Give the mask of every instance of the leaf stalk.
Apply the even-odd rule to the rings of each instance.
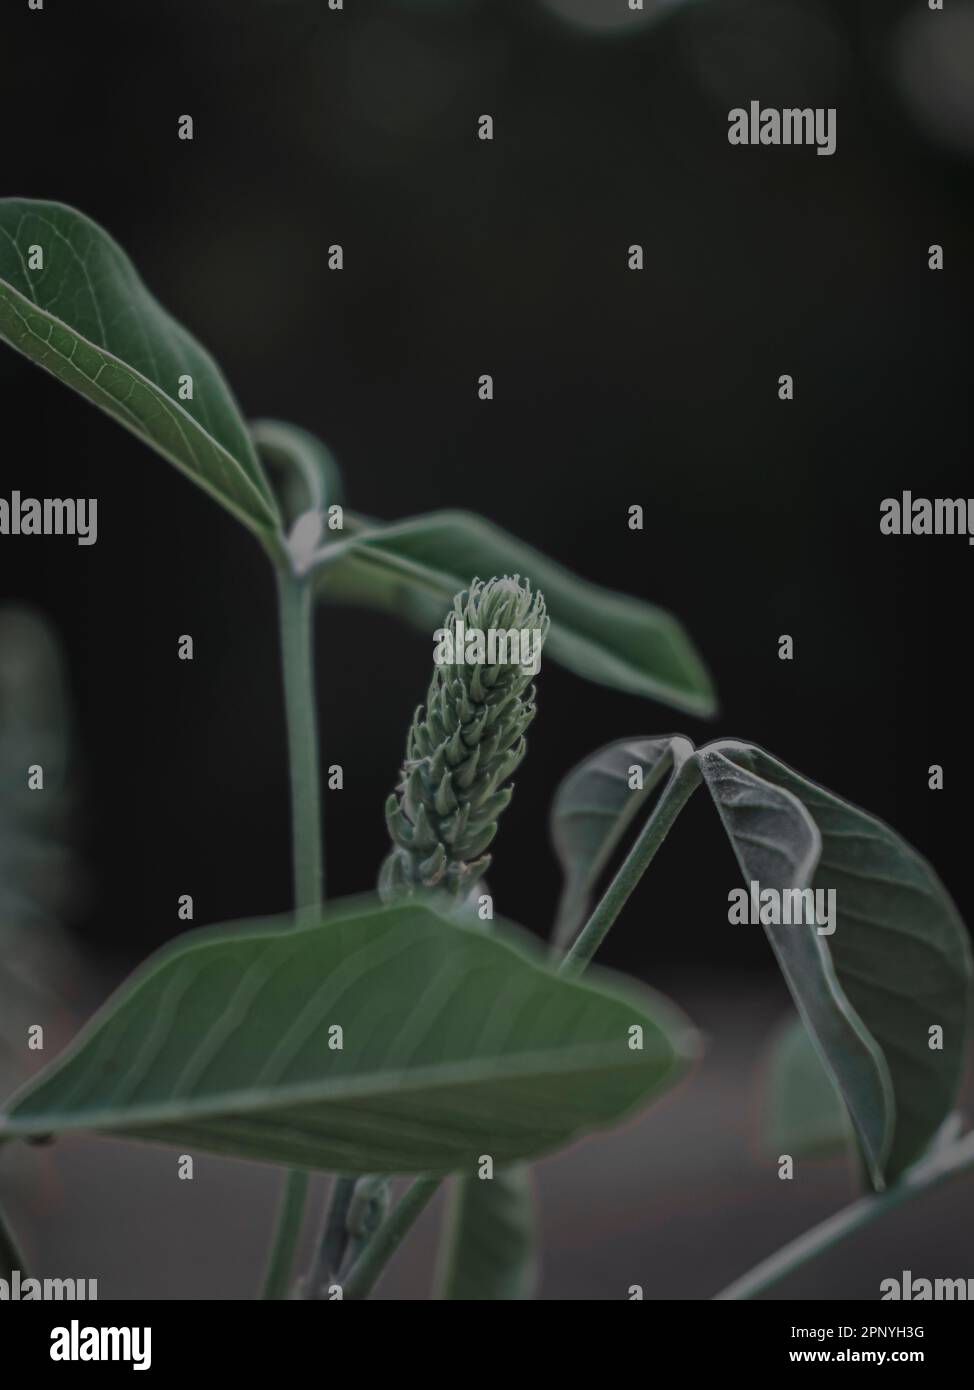
[[[296,575],[284,556],[276,564],[281,636],[281,654],[288,745],[295,922],[298,927],[313,924],[319,919],[325,891],[314,674],[312,593],[309,579]],[[281,1201],[262,1295],[263,1299],[281,1299],[287,1294],[307,1198],[308,1174],[294,1169],[288,1173]]]

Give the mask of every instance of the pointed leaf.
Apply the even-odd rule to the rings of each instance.
[[[489,1153],[497,1165],[553,1149],[586,1130],[611,1124],[676,1080],[693,1046],[693,1036],[676,1010],[650,994],[623,995],[592,983],[569,983],[551,974],[525,944],[449,922],[418,899],[381,908],[370,902],[334,905],[316,927],[286,931],[276,922],[194,934],[151,961],[109,1001],[70,1050],[20,1094],[0,1124],[0,1140],[87,1129],[271,1162],[348,1173],[473,1171],[481,1153]],[[643,1050],[630,1050],[629,1028],[643,1027]],[[331,1047],[335,1024],[344,1031],[341,1050]]]
[[[895,1106],[892,1084],[884,1053],[848,999],[838,979],[828,947],[814,925],[768,925],[764,928],[801,1016],[845,1098],[857,1130],[867,1168],[875,1187],[884,1186],[886,1162],[892,1141]],[[780,891],[812,885],[822,842],[815,822],[796,797],[737,764],[749,758],[750,746],[721,745],[736,754],[734,762],[714,745],[699,752],[700,765],[738,859],[746,885],[752,881]]]
[[[703,663],[680,623],[668,613],[648,603],[592,584],[475,514],[445,510],[388,526],[345,515],[349,538],[335,546],[319,573],[318,590],[324,598],[376,607],[401,616],[430,632],[439,625],[455,594],[475,578],[518,573],[544,593],[552,623],[544,653],[581,677],[617,689],[652,698],[704,717],[716,709],[713,688]]]
[[[535,1196],[533,1174],[528,1167],[521,1165],[495,1172],[492,1178],[458,1177],[449,1196],[444,1264],[439,1280],[438,1296],[444,1300],[471,1301],[527,1300],[533,1297],[537,1276]]]
[[[332,454],[316,436],[295,425],[273,420],[251,422],[251,436],[261,458],[286,473],[283,488],[286,503],[287,521],[292,521],[307,511],[323,512],[329,505],[343,502],[343,486],[340,471]]]
[[[807,887],[836,893],[835,933],[823,936],[815,926],[770,926],[766,928],[801,1014],[846,1102],[875,1184],[895,1180],[925,1149],[953,1104],[959,1083],[967,1036],[971,957],[966,931],[950,897],[930,866],[888,826],[815,784],[755,746],[726,742],[701,751],[701,763],[747,880],[774,888]],[[943,1050],[930,1048],[930,1028],[943,1028]]]
[[[551,808],[550,831],[564,879],[554,938],[562,944],[570,940],[587,916],[594,888],[610,857],[662,778],[694,751],[688,739],[669,735],[656,738],[631,738],[618,740],[596,751],[573,768],[559,785]],[[642,776],[642,787],[630,788],[630,768],[638,767]]]
[[[57,203],[13,198],[0,200],[0,337],[106,412],[192,478],[254,531],[261,533],[277,526],[277,508],[230,390],[212,358],[152,297],[123,251],[97,224],[75,209]],[[180,377],[192,377],[193,399],[179,399]]]

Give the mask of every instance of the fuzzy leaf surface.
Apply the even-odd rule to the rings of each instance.
[[[806,778],[758,747],[727,741],[700,751],[701,765],[745,877],[765,888],[835,890],[835,932],[822,935],[814,925],[770,925],[765,928],[804,1022],[849,1111],[875,1187],[893,1181],[924,1152],[952,1107],[958,1090],[968,1034],[971,955],[967,932],[952,900],[930,865],[889,826]],[[930,1048],[930,1029],[943,1029],[943,1048]]]

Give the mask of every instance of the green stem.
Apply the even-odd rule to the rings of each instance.
[[[295,1249],[300,1232],[309,1182],[309,1174],[302,1170],[290,1170],[287,1175],[280,1201],[273,1244],[267,1267],[262,1295],[263,1299],[279,1300],[287,1297],[289,1289]]]
[[[561,971],[572,975],[580,973],[591,960],[665,838],[680,811],[702,778],[695,758],[691,758],[675,769],[652,813],[590,918],[562,960]]]
[[[356,1183],[355,1177],[336,1175],[333,1181],[326,1210],[317,1256],[305,1286],[304,1297],[316,1300],[336,1280],[346,1249],[348,1238],[347,1219]]]
[[[359,1177],[354,1183],[351,1201],[348,1209],[343,1256],[339,1269],[339,1281],[353,1267],[376,1233],[388,1214],[391,1196],[390,1178],[382,1175]]]
[[[746,1300],[753,1298],[814,1258],[835,1246],[852,1234],[900,1205],[917,1197],[974,1166],[974,1131],[955,1143],[909,1169],[895,1186],[882,1193],[856,1201],[797,1238],[752,1269],[715,1296],[716,1301]]]
[[[319,920],[324,893],[324,879],[313,653],[313,608],[310,582],[293,574],[284,558],[276,565],[281,631],[281,653],[288,746],[295,920],[298,926],[310,925]],[[286,1176],[263,1292],[265,1300],[286,1297],[307,1196],[308,1174],[294,1170]]]
[[[317,922],[325,892],[319,784],[318,749],[313,662],[313,614],[311,586],[307,578],[296,577],[282,566],[277,569],[281,631],[281,646],[290,775],[294,899],[298,925]]]
[[[367,1297],[375,1286],[388,1261],[398,1248],[416,1220],[431,1200],[442,1180],[438,1178],[421,1178],[414,1181],[360,1255],[343,1281],[343,1296],[345,1300],[361,1300]]]

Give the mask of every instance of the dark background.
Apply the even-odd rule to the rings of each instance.
[[[621,0],[348,0],[340,14],[319,0],[48,1],[42,13],[7,0],[1,22],[4,193],[62,200],[86,210],[122,243],[159,299],[217,355],[247,416],[292,419],[325,439],[342,466],[350,506],[388,520],[448,505],[476,509],[592,580],[662,603],[684,621],[716,679],[723,712],[712,725],[582,681],[548,663],[541,674],[538,717],[490,873],[498,911],[544,934],[557,901],[558,873],[544,827],[556,783],[580,757],[622,734],[746,737],[892,823],[931,860],[970,918],[968,592],[974,554],[963,537],[881,537],[878,504],[906,488],[925,496],[968,496],[974,5],[954,0],[938,15],[921,0],[700,0],[631,16]],[[84,764],[84,817],[76,829],[92,887],[73,927],[87,954],[115,974],[177,931],[176,897],[193,893],[198,924],[282,910],[290,904],[285,750],[272,581],[259,547],[218,506],[124,431],[7,349],[0,356],[4,425],[3,492],[99,497],[99,543],[86,549],[65,538],[2,538],[0,596],[31,602],[53,620],[66,645]],[[429,679],[431,642],[387,616],[328,608],[317,623],[322,762],[344,764],[345,790],[326,794],[330,894],[368,889],[385,849],[381,804],[395,779],[410,716]],[[726,982],[725,1000],[774,970],[762,932],[728,926],[725,899],[738,874],[704,793],[690,805],[601,956],[665,988],[682,979]],[[726,112],[755,98],[765,105],[837,106],[838,152],[729,147]],[[629,243],[644,244],[646,270],[626,270]],[[326,270],[329,243],[345,246],[344,272]],[[494,143],[475,138],[480,113],[494,115]],[[176,660],[176,638],[194,635],[195,661]],[[946,270],[927,270],[927,247],[944,244]],[[495,401],[477,400],[480,373],[494,374]],[[929,764],[945,766],[945,790],[927,790]],[[796,660],[777,659],[779,634],[794,636]],[[796,380],[795,402],[777,400],[777,378]],[[628,530],[628,507],[643,504],[646,530]],[[175,135],[182,113],[195,117],[192,144]]]

